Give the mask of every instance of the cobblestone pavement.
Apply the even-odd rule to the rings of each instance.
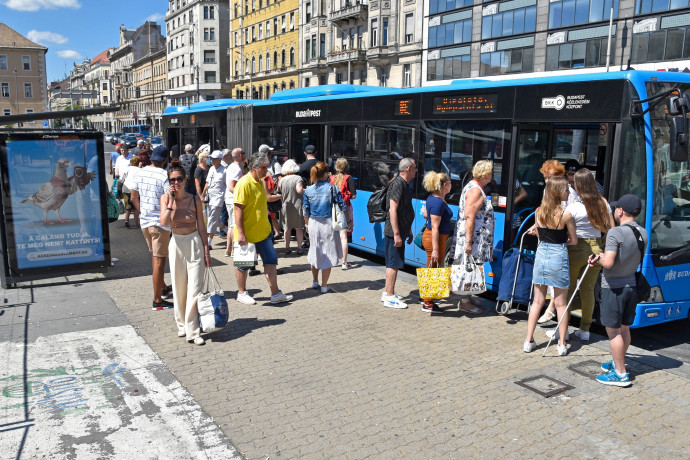
[[[554,345],[541,357],[547,339],[539,329],[535,337],[540,348],[528,355],[521,350],[526,327],[524,313],[505,318],[492,313],[494,303],[482,298],[485,313],[475,316],[460,313],[448,302],[440,304],[449,311],[434,317],[420,311],[414,277],[403,276],[396,288],[410,303],[409,310],[387,310],[379,300],[383,285],[382,271],[365,263],[345,272],[335,267],[331,279],[332,293],[322,294],[312,289],[306,257],[286,256],[279,247],[280,265],[287,272],[279,277],[280,288],[295,295],[293,303],[270,305],[268,287],[264,277],[249,277],[248,288],[259,304],[250,306],[229,300],[231,319],[225,330],[206,336],[207,344],[200,348],[177,338],[172,311],[151,311],[150,261],[143,238],[134,237],[118,223],[112,225],[113,255],[121,259],[102,281],[107,292],[139,333],[244,455],[249,459],[282,458],[525,458],[529,457],[622,458],[688,458],[690,389],[686,364],[649,354],[628,360],[633,383],[631,388],[605,387],[593,381],[601,362],[609,359],[605,338],[596,335],[588,346],[572,339],[568,357],[558,357]],[[214,267],[228,298],[234,300],[236,286],[230,260],[223,257],[223,248],[213,247]],[[548,399],[515,383],[539,375],[532,383],[545,393],[567,383],[571,388]]]

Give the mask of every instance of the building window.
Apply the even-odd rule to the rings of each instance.
[[[473,5],[473,0],[430,0],[429,5],[429,13],[434,14],[455,9],[471,6]]]
[[[0,93],[2,97],[10,98],[10,92],[9,83],[3,83],[0,83]]]
[[[251,41],[254,42],[256,41],[256,30],[255,26],[252,26],[251,29]]]
[[[382,23],[382,46],[387,46],[388,44],[388,27],[389,19],[387,18],[383,18]]]
[[[270,21],[266,21],[265,26],[266,39],[267,38],[269,38],[271,33],[270,24],[271,24]]]
[[[24,55],[22,57],[22,67],[24,71],[30,71],[31,69],[31,61],[30,56]]]
[[[192,53],[191,52],[189,56],[190,66],[193,66],[194,64],[194,54]]]
[[[427,62],[427,81],[451,79],[466,78],[470,77],[470,54],[463,56],[458,56],[441,59],[429,60]]]
[[[239,70],[239,63],[236,59],[234,69],[235,78],[239,77],[238,76]]]
[[[7,55],[0,55],[0,70],[7,70],[8,68]]]
[[[305,14],[306,22],[304,23],[309,23],[311,19],[311,3],[309,2],[308,1],[305,5]]]
[[[261,72],[263,71],[263,56],[261,55],[259,55],[258,62],[258,71]]]
[[[635,15],[676,9],[681,8],[685,8],[689,6],[687,0],[654,0],[653,2],[648,0],[636,0],[635,5]],[[616,7],[613,11],[617,11]],[[608,7],[610,9],[610,3]]]
[[[606,62],[607,49],[608,38],[596,38],[587,40],[548,46],[547,45],[546,70],[552,70],[589,67],[604,66]],[[615,56],[615,46],[612,46],[611,55],[612,61]],[[635,41],[633,38],[633,50],[635,50]],[[682,37],[680,43],[681,48],[683,44],[683,38]],[[647,62],[646,57],[644,62]]]
[[[210,28],[209,31],[209,39],[212,41],[216,40],[215,39],[215,30],[214,28]]]
[[[414,28],[413,13],[406,13],[405,16],[405,43],[408,44],[412,43],[414,39]]]
[[[210,6],[209,9],[209,19],[215,19],[215,8],[214,6]]]
[[[525,73],[533,71],[534,52],[534,48],[519,48],[509,50],[481,53],[480,58],[480,76],[500,75],[512,73]]]
[[[291,48],[290,50],[289,65],[292,67],[296,66],[295,65],[295,52],[294,48]]]
[[[684,28],[664,29],[657,31],[637,34],[633,34],[632,42],[631,63],[638,63],[679,59],[688,59],[690,56],[690,27],[682,27]],[[602,47],[604,51],[603,55],[605,60],[606,39],[602,39]]]
[[[102,90],[107,91],[108,87],[108,83],[106,82],[105,81],[102,85]]]
[[[215,55],[215,51],[213,50],[204,50],[204,63],[214,63],[216,62]]]
[[[216,72],[214,71],[205,71],[204,74],[204,82],[207,83],[216,83]]]
[[[379,86],[385,87],[387,83],[387,73],[386,75],[385,71],[382,71],[379,78]]]
[[[305,43],[305,59],[304,57],[305,62],[310,60],[311,58],[311,39],[307,39]]]
[[[403,87],[411,87],[411,65],[409,64],[404,64],[403,67]]]
[[[472,19],[462,20],[438,25],[429,28],[429,48],[433,47],[464,43],[471,41],[472,25]]]
[[[204,28],[204,40],[207,41],[209,40],[209,28]]]
[[[372,19],[371,24],[371,44],[370,46],[374,47],[378,46],[378,19]]]
[[[209,10],[208,6],[204,6],[204,11],[203,13],[204,19],[209,19]]]
[[[10,116],[11,114],[11,109],[3,109],[3,115],[6,116]]]
[[[310,85],[310,78],[308,77],[304,79],[304,87],[309,87]]]
[[[559,0],[549,3],[549,28],[554,28],[563,27],[591,22],[597,22],[610,19],[611,0]],[[614,18],[618,18],[618,12],[619,0],[613,0],[614,14]],[[659,0],[653,0],[656,6]],[[650,4],[653,2],[644,2]]]
[[[320,34],[319,41],[320,39],[319,46],[319,56],[321,57],[325,57],[325,34]]]
[[[265,62],[266,60],[266,70],[269,71],[271,69],[270,64],[270,54],[268,53],[266,53]]]
[[[258,29],[258,39],[261,40],[263,39],[263,24],[259,24]]]
[[[338,72],[336,72],[336,84],[342,84],[342,73]]]
[[[295,19],[294,12],[291,12],[290,15],[290,29],[291,31],[295,29]]]
[[[281,32],[284,33],[286,32],[287,23],[286,22],[286,17],[287,16],[283,15],[281,17]]]
[[[31,83],[24,83],[24,97],[27,98],[33,98],[33,94],[32,85]]]
[[[536,28],[536,0],[534,0],[535,6],[525,7],[484,16],[482,20],[482,39],[493,38],[518,34],[534,32]]]
[[[277,51],[275,51],[273,57],[273,63],[274,67],[278,68],[278,55]]]
[[[366,83],[367,77],[367,73],[366,69],[364,69],[360,71],[360,85],[365,85]]]
[[[283,49],[281,53],[281,67],[284,68],[286,67],[286,51]]]
[[[254,57],[252,57],[251,62],[251,72],[252,74],[256,73],[256,58]]]

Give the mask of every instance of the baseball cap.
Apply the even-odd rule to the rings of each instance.
[[[565,164],[565,167],[566,171],[572,171],[574,172],[580,169],[580,165],[578,161],[573,159],[569,159]]]
[[[308,154],[313,154],[316,150],[315,146],[313,145],[307,145],[305,148],[304,152]]]
[[[638,196],[631,194],[627,194],[622,196],[617,200],[610,203],[610,206],[618,208],[619,207],[627,213],[631,215],[636,216],[641,212],[642,206],[641,200]]]
[[[160,145],[153,150],[150,157],[150,160],[153,161],[161,162],[166,161],[169,155],[169,150],[165,147],[166,146]]]
[[[258,149],[259,152],[264,152],[262,151],[267,150],[271,151],[274,150],[274,149],[270,147],[266,144],[262,144]]]
[[[223,155],[222,151],[218,150],[216,150],[212,152],[210,156],[213,159],[220,159],[224,156]]]

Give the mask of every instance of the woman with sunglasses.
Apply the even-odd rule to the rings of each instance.
[[[172,282],[174,305],[174,314],[179,337],[186,337],[188,342],[202,345],[206,342],[200,335],[200,331],[197,297],[203,287],[205,265],[211,268],[211,261],[201,199],[186,192],[185,187],[187,180],[185,170],[175,159],[168,170],[169,190],[161,198],[161,225],[171,228],[172,234],[169,245],[169,260]]]

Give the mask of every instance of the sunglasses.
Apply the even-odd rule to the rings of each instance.
[[[169,180],[170,183],[181,183],[185,180],[184,177],[178,176],[180,177],[170,177]]]

